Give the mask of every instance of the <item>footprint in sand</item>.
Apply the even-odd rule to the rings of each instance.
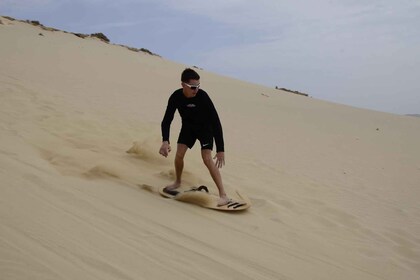
[[[112,167],[104,165],[97,165],[89,170],[83,174],[86,177],[90,179],[101,178],[108,178],[121,179],[121,177],[120,172],[116,169]]]
[[[157,188],[147,184],[138,184],[138,187],[143,190],[147,191],[151,193],[156,193],[157,191],[158,193]]]

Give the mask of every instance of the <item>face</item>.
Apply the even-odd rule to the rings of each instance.
[[[187,83],[182,82],[183,91],[184,95],[188,98],[194,97],[197,93],[199,89],[200,85],[200,81],[198,80],[191,80]]]

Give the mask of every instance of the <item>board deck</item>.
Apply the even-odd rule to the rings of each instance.
[[[222,206],[216,206],[219,199],[218,195],[206,191],[207,188],[205,186],[201,186],[197,188],[195,187],[189,188],[180,188],[174,191],[166,191],[164,187],[159,188],[159,193],[163,196],[167,198],[171,198],[180,201],[198,205],[203,207],[217,210],[228,211],[239,211],[247,209],[252,205],[249,199],[235,190],[235,196],[229,204]]]

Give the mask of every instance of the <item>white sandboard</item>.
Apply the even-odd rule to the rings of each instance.
[[[237,191],[235,192],[237,197],[233,198],[231,202],[226,205],[222,206],[216,206],[219,199],[219,196],[206,191],[208,189],[204,186],[199,186],[201,187],[195,188],[195,187],[187,189],[183,188],[179,188],[174,191],[167,192],[164,187],[159,188],[159,193],[163,196],[167,198],[171,198],[180,201],[198,205],[203,207],[217,210],[230,211],[239,211],[247,209],[251,206],[250,200],[246,196],[242,195]]]

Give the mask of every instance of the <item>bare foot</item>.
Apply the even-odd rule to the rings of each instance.
[[[180,187],[181,184],[177,182],[174,182],[174,183],[165,187],[165,189],[171,191],[176,189]]]
[[[223,206],[229,204],[232,200],[226,196],[222,196],[218,201],[217,206],[220,206],[218,207]]]

